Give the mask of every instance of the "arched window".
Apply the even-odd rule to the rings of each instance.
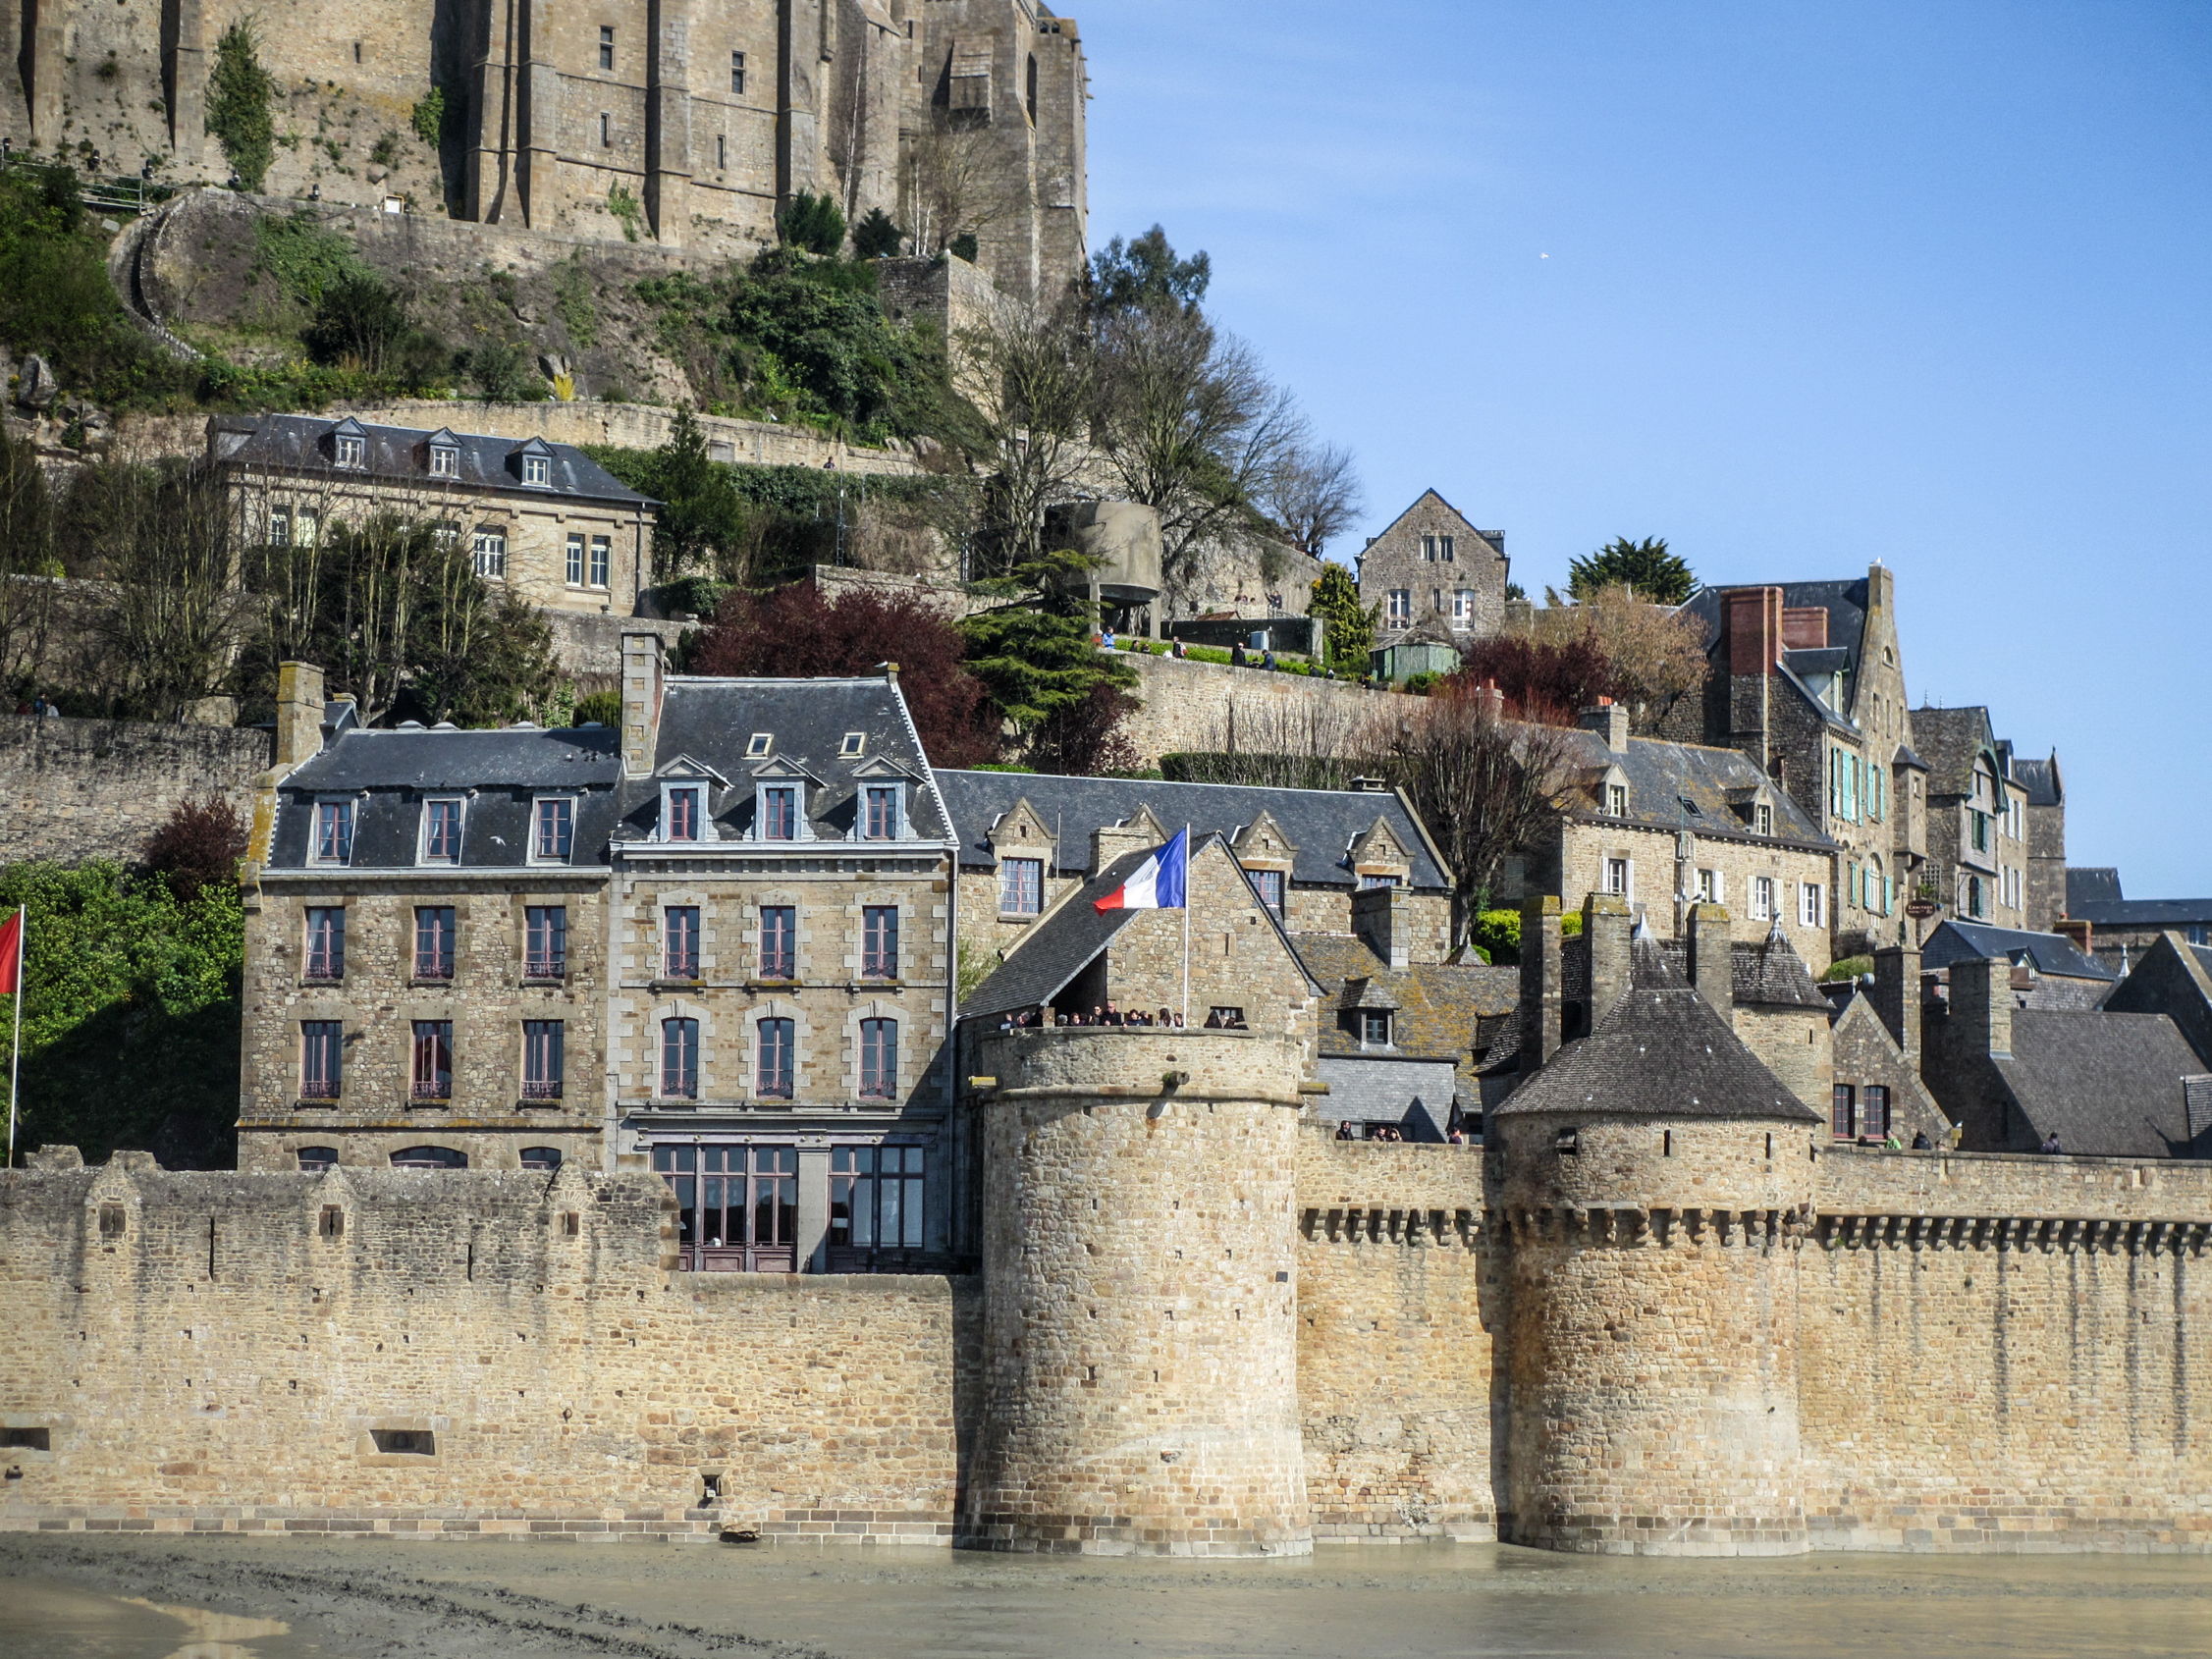
[[[525,1170],[555,1171],[562,1166],[563,1154],[560,1149],[552,1147],[527,1147],[520,1150],[520,1165]]]
[[[297,1166],[301,1171],[314,1172],[334,1167],[340,1162],[337,1148],[319,1147],[301,1147],[297,1151]]]
[[[468,1161],[466,1154],[457,1150],[432,1146],[419,1146],[396,1151],[391,1154],[391,1165],[397,1169],[462,1169],[467,1167]]]

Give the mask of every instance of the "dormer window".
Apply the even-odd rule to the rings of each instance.
[[[365,465],[365,442],[360,436],[341,435],[335,439],[336,463],[340,468],[358,469]]]
[[[796,838],[798,789],[795,785],[780,784],[763,787],[760,796],[760,837],[769,840],[790,840]]]
[[[664,790],[661,840],[669,842],[697,841],[702,838],[705,814],[704,786],[699,784],[670,784]]]
[[[1773,809],[1770,803],[1759,802],[1754,809],[1754,819],[1755,832],[1761,836],[1771,836],[1773,832]]]
[[[354,810],[352,800],[319,800],[315,806],[315,830],[312,863],[344,866],[350,863],[353,833]]]
[[[1361,1043],[1364,1047],[1389,1046],[1391,1040],[1391,1016],[1388,1010],[1364,1010],[1359,1014]]]
[[[545,486],[550,482],[550,457],[537,455],[526,455],[522,461],[524,485]]]
[[[463,802],[457,797],[429,799],[422,804],[421,840],[418,862],[424,864],[459,864],[460,859]]]
[[[766,758],[770,755],[773,743],[773,733],[757,732],[749,735],[745,752],[746,759]]]
[[[428,450],[430,475],[438,477],[454,478],[459,476],[459,449],[454,447],[434,444]]]
[[[865,753],[865,734],[861,732],[846,732],[842,737],[839,750],[839,758],[857,758]]]
[[[1625,818],[1628,814],[1628,791],[1625,783],[1609,782],[1602,787],[1603,809],[1606,816]]]
[[[870,784],[862,792],[862,837],[868,839],[895,839],[900,832],[900,788],[894,784]]]

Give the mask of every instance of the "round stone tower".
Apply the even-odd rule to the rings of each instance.
[[[1294,1172],[1303,1047],[1295,1039],[1246,1032],[1096,1027],[1013,1031],[979,1043],[976,1059],[997,1085],[982,1100],[985,1309],[982,1425],[962,1503],[960,1543],[998,1549],[1209,1555],[1308,1553],[1312,1546],[1296,1391]]]
[[[1631,990],[1488,1117],[1511,1258],[1506,1485],[1498,1535],[1513,1542],[1583,1552],[1695,1555],[1792,1554],[1807,1549],[1799,1439],[1794,1259],[1809,1219],[1815,1116],[1735,1038],[1725,1018],[1668,969],[1653,942],[1637,940]]]

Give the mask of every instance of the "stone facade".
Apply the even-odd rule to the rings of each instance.
[[[1402,708],[1391,691],[1345,682],[1171,657],[1129,654],[1123,659],[1139,675],[1131,693],[1141,705],[1122,726],[1144,767],[1156,767],[1162,753],[1263,747],[1272,731],[1311,720],[1328,722],[1350,730],[1371,719],[1387,718]]]
[[[0,715],[0,770],[13,783],[0,800],[0,864],[34,858],[73,863],[98,857],[128,864],[139,856],[143,842],[181,804],[217,797],[249,814],[256,781],[271,764],[271,735],[263,730]]]
[[[1924,707],[1915,712],[1915,727],[1932,770],[1928,781],[1928,879],[1945,913],[1963,920],[2027,932],[2029,848],[2026,791],[2012,775],[2009,746],[1995,739],[1985,708],[1938,709]],[[2047,816],[2038,827],[2048,840],[2052,828]],[[2063,871],[2063,822],[2057,828]]]
[[[277,131],[316,140],[277,145],[268,187],[282,194],[375,206],[390,198],[416,213],[620,242],[644,233],[663,244],[743,255],[775,241],[776,209],[799,190],[831,194],[854,221],[878,206],[909,225],[901,172],[934,127],[958,128],[967,168],[989,175],[998,210],[980,229],[983,267],[1006,291],[1029,294],[1075,277],[1086,259],[1085,68],[1076,27],[1027,0],[742,0],[719,9],[624,1],[582,15],[533,0],[474,0],[458,7],[292,6],[277,20],[227,0],[189,0],[166,11],[12,0],[5,18],[21,66],[0,94],[0,130],[15,144],[98,159],[93,171],[127,175],[151,162],[173,181],[222,183],[231,169],[204,120],[217,41],[234,21],[255,20],[259,60],[275,79]],[[444,137],[428,145],[414,132],[415,109],[436,88],[445,102]]]
[[[1359,559],[1358,579],[1362,606],[1378,610],[1377,646],[1393,645],[1418,623],[1443,628],[1443,636],[1459,646],[1503,632],[1509,562],[1504,552],[1504,532],[1478,530],[1433,489],[1427,491],[1376,537],[1370,539]]]

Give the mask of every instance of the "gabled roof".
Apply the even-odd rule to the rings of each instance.
[[[1361,1007],[1394,1008],[1393,1052],[1403,1056],[1430,1057],[1471,1064],[1482,1022],[1511,1012],[1519,1003],[1519,969],[1482,964],[1424,964],[1391,970],[1361,937],[1343,935],[1300,933],[1290,937],[1308,971],[1331,992],[1320,1023],[1320,1053],[1352,1057],[1375,1051],[1361,1049],[1356,1032],[1345,1029],[1336,1012]]]
[[[1666,965],[1654,939],[1646,935],[1633,941],[1632,989],[1597,1020],[1591,1035],[1565,1044],[1549,1064],[1493,1109],[1495,1115],[1564,1114],[1669,1118],[1772,1119],[1807,1124],[1821,1121],[1737,1038],[1729,1023]]]
[[[2069,867],[2066,872],[2066,897],[2069,916],[2078,915],[2076,905],[2095,903],[2105,904],[2122,902],[2124,898],[2120,874],[2116,867]]]
[[[1617,765],[1628,780],[1628,820],[1595,817],[1587,806],[1575,808],[1579,816],[1597,822],[1626,822],[1640,827],[1801,844],[1826,851],[1835,846],[1787,792],[1742,751],[1632,736],[1625,754],[1615,754],[1597,732],[1579,730],[1565,734],[1574,740],[1569,763],[1588,776]],[[1761,798],[1774,807],[1774,837],[1753,837],[1751,825],[1736,809]],[[1685,798],[1697,808],[1695,814],[1681,804]]]
[[[1484,544],[1484,551],[1500,560],[1505,558],[1503,546],[1504,531],[1482,531],[1456,508],[1431,487],[1426,489],[1368,544],[1380,543],[1400,526],[1412,513],[1425,505],[1432,502],[1454,515],[1468,532]]]
[[[2170,1016],[2158,1014],[2025,1009],[2013,1011],[2011,1054],[1991,1056],[2038,1143],[2055,1130],[2067,1153],[2115,1156],[2188,1156],[2191,1141],[2182,1079],[2201,1074],[2203,1066]]]
[[[1955,962],[2002,956],[2017,962],[2024,953],[2039,974],[2116,983],[2118,974],[2091,956],[2083,954],[2063,935],[2025,932],[1947,919],[1932,932],[1922,947],[1921,960],[1924,969],[1946,968]]]
[[[660,504],[620,483],[574,446],[549,443],[541,437],[520,441],[502,437],[363,424],[349,417],[341,423],[317,416],[274,414],[259,417],[252,432],[225,457],[225,465],[244,464],[341,478],[365,478],[436,488],[457,485],[520,491],[523,487],[516,458],[525,449],[551,457],[548,484],[530,487],[530,493],[630,507],[652,507]],[[341,428],[365,440],[364,463],[358,468],[339,469],[323,441]],[[459,449],[457,475],[433,477],[428,471],[426,449],[433,435]]]
[[[1748,1006],[1820,1008],[1828,1006],[1807,967],[1777,921],[1764,940],[1756,944],[1740,942],[1732,944],[1731,959],[1734,997],[1737,1003]]]
[[[1975,760],[1987,757],[2002,786],[2005,776],[1985,706],[1969,706],[1962,708],[1923,707],[1911,712],[1914,745],[1928,764],[1930,794],[1963,795],[1969,793]]]
[[[1354,839],[1381,819],[1410,855],[1410,886],[1432,892],[1448,890],[1449,879],[1413,815],[1396,794],[1350,790],[1314,790],[939,769],[934,776],[960,841],[960,862],[968,868],[989,868],[995,861],[988,833],[999,817],[1025,798],[1056,843],[1052,866],[1063,875],[1087,869],[1093,830],[1120,825],[1147,806],[1160,824],[1229,836],[1267,812],[1297,848],[1290,873],[1294,883],[1348,888],[1357,884],[1347,857]]]
[[[1817,671],[1845,671],[1856,685],[1864,637],[1868,591],[1867,578],[1861,576],[1852,579],[1791,582],[1777,584],[1738,583],[1731,587],[1781,586],[1785,610],[1824,609],[1828,614],[1825,652],[1842,652],[1833,665]],[[1708,649],[1718,645],[1721,631],[1720,596],[1722,589],[1702,585],[1685,601],[1682,610],[1700,618],[1706,624]],[[1814,654],[1804,650],[1786,652],[1786,661]]]

